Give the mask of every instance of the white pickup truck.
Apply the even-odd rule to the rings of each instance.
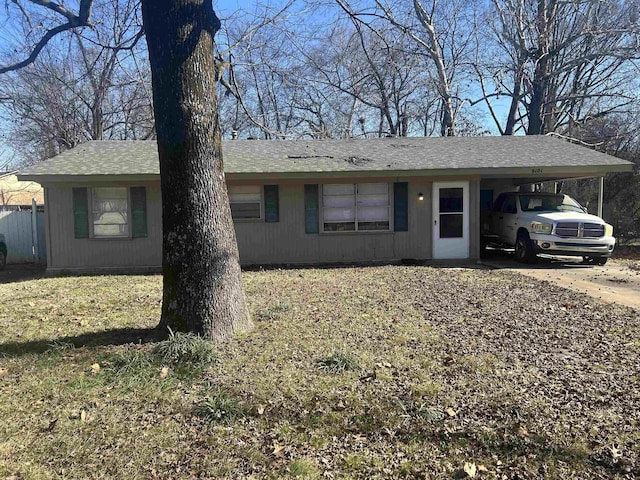
[[[612,254],[615,244],[612,227],[599,217],[587,213],[584,207],[567,195],[547,193],[511,192],[500,194],[494,203],[492,210],[483,212],[481,220],[481,255],[486,255],[487,247],[495,246],[515,248],[515,259],[523,263],[534,263],[539,253],[569,256],[581,256],[586,263],[604,265]]]

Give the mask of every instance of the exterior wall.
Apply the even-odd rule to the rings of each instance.
[[[64,270],[107,270],[111,269],[146,270],[159,270],[162,261],[161,252],[162,226],[160,186],[158,182],[141,185],[147,187],[147,224],[148,234],[146,238],[99,239],[91,238],[77,239],[74,235],[74,226],[72,192],[73,186],[88,186],[82,185],[48,186],[46,190],[47,240],[47,261],[48,271],[53,272]],[[90,186],[114,186],[114,184],[95,185]]]
[[[409,232],[358,233],[354,232],[338,232],[311,234],[305,234],[304,183],[280,183],[279,189],[280,199],[280,221],[276,223],[267,223],[260,221],[237,221],[236,227],[241,263],[245,265],[256,264],[356,262],[391,261],[405,259],[431,259],[431,187],[428,181],[409,181]],[[418,195],[421,191],[424,195],[424,201],[418,201]],[[394,181],[386,179],[374,181],[392,183]],[[353,179],[353,184],[363,180]]]
[[[388,178],[371,180],[390,184],[396,181],[408,181],[408,214],[409,230],[405,232],[358,233],[350,232],[338,232],[311,234],[305,234],[304,184],[313,182],[296,181],[264,182],[279,185],[279,222],[269,223],[262,221],[236,221],[236,232],[242,265],[269,264],[307,264],[341,262],[390,262],[402,260],[427,260],[432,258],[432,182],[427,178],[400,179]],[[89,185],[50,185],[46,187],[47,239],[47,259],[49,272],[68,271],[159,271],[161,266],[162,234],[161,196],[159,182],[142,184],[147,188],[147,218],[148,234],[147,238],[105,239],[75,239],[72,203],[72,188]],[[479,210],[480,180],[470,180],[470,258],[477,258],[479,246]],[[339,179],[324,183],[357,183],[363,179]],[[257,185],[256,181],[236,182],[230,180],[229,185]],[[91,187],[115,185],[111,184],[92,184]],[[419,193],[423,194],[424,200],[418,200]]]

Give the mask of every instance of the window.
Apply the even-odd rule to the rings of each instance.
[[[125,237],[129,235],[129,226],[128,193],[126,187],[103,187],[92,189],[92,210],[93,236],[97,238],[102,237]]]
[[[390,231],[390,204],[389,185],[384,183],[370,183],[368,184],[331,184],[323,185],[322,192],[322,199],[323,231],[328,232],[355,231]]]
[[[131,187],[76,187],[72,188],[72,202],[75,238],[147,238],[147,213],[146,186],[133,186]]]
[[[262,219],[262,199],[261,186],[235,186],[229,187],[229,198],[232,215],[233,220],[244,219],[242,220],[258,219]]]
[[[514,195],[508,195],[505,200],[502,210],[503,213],[512,214],[517,214],[516,200]]]

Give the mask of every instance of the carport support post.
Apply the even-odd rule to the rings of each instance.
[[[603,176],[599,178],[599,187],[598,208],[598,216],[602,218],[603,216],[603,202],[604,194],[603,196],[604,186],[604,176]]]

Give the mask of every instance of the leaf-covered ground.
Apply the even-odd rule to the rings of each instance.
[[[203,365],[178,365],[157,360],[149,334],[159,315],[162,279],[157,276],[51,278],[0,284],[0,478],[287,478],[330,479],[411,478],[583,479],[640,477],[640,314],[635,310],[597,303],[588,297],[512,273],[477,268],[387,267],[281,270],[244,273],[245,288],[257,328],[250,334],[216,346],[216,361]]]

